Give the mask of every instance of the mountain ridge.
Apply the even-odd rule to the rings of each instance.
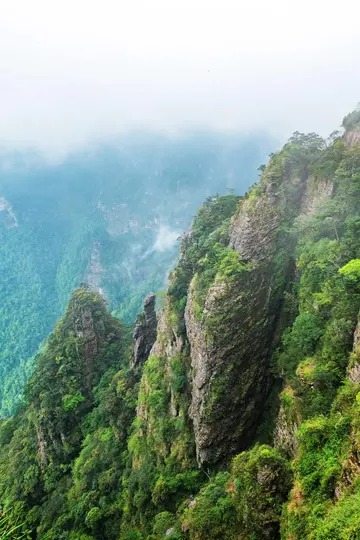
[[[14,158],[15,164],[3,167],[0,183],[0,240],[2,248],[0,254],[2,308],[0,332],[0,415],[9,414],[20,397],[23,385],[32,371],[33,356],[64,310],[72,291],[82,282],[88,282],[104,293],[118,316],[132,322],[140,310],[143,298],[150,291],[164,288],[167,274],[176,259],[177,238],[189,225],[198,204],[209,194],[230,187],[243,191],[255,176],[258,159],[264,159],[272,144],[267,137],[209,134],[174,139],[158,136],[153,138],[138,134],[70,155],[58,163],[48,163],[38,159],[35,165],[28,155],[21,164],[21,155]],[[3,156],[0,167],[7,159]]]
[[[0,426],[0,498],[4,514],[31,531],[32,538],[82,540],[277,540],[355,540],[360,534],[359,314],[360,308],[360,145],[345,129],[345,135],[334,134],[327,142],[315,134],[295,133],[282,150],[272,155],[257,184],[242,195],[209,196],[199,209],[189,232],[182,237],[179,261],[169,276],[169,283],[158,318],[155,343],[153,298],[138,319],[131,343],[130,331],[106,312],[103,298],[86,287],[76,290],[67,311],[43,350],[25,394],[25,401],[18,413]],[[344,120],[344,127],[357,134],[358,110]],[[78,304],[89,309],[98,329],[95,347],[93,325]],[[96,377],[90,384],[88,355],[94,359]],[[52,449],[51,459],[44,465],[45,448]],[[133,355],[141,349],[139,362]]]

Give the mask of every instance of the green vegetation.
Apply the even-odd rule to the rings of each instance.
[[[278,364],[291,392],[291,400],[287,400],[287,418],[293,418],[299,426],[296,435],[298,447],[293,460],[294,480],[289,503],[284,506],[282,525],[282,539],[357,539],[360,535],[360,513],[355,501],[358,500],[359,472],[358,450],[359,446],[357,386],[346,377],[349,366],[358,365],[357,353],[352,353],[354,331],[357,324],[360,305],[359,274],[360,190],[360,153],[358,147],[347,148],[338,140],[334,140],[337,160],[330,146],[322,158],[322,165],[333,180],[333,193],[331,199],[323,204],[317,213],[298,221],[294,232],[297,236],[297,265],[299,274],[295,290],[298,301],[298,314],[293,324],[285,331],[278,357]]]
[[[166,358],[151,355],[145,365],[138,394],[138,413],[133,425],[133,431],[129,441],[129,448],[132,465],[126,484],[125,495],[127,501],[123,527],[124,534],[133,527],[149,533],[149,523],[160,513],[168,512],[173,513],[179,500],[196,491],[204,480],[204,474],[196,468],[194,443],[191,431],[191,427],[187,414],[189,403],[189,389],[188,382],[189,358],[178,354],[171,359],[169,378],[158,376],[165,371]]]
[[[176,259],[178,245],[176,235],[187,229],[198,206],[208,194],[232,188],[242,193],[254,178],[258,161],[265,158],[270,142],[258,136],[244,138],[237,136],[199,134],[175,139],[137,134],[68,156],[62,163],[50,164],[41,161],[37,155],[2,155],[0,159],[1,172],[0,181],[0,296],[0,417],[9,416],[20,399],[25,383],[32,371],[37,350],[63,312],[73,290],[84,282],[104,292],[116,317],[130,323],[134,321],[148,292],[164,288],[168,272]]]
[[[358,107],[353,111],[344,117],[343,122],[342,124],[345,129],[350,130],[356,127],[359,127],[360,123],[360,107],[358,104]]]
[[[72,521],[75,509],[77,517],[83,515],[85,519],[97,500],[94,480],[103,487],[120,481],[118,471],[114,469],[115,462],[119,468],[119,457],[124,450],[128,426],[134,413],[134,399],[128,394],[136,389],[136,376],[127,374],[126,367],[128,360],[128,341],[126,329],[107,313],[104,300],[97,294],[86,288],[75,290],[66,312],[36,359],[36,369],[26,388],[25,403],[15,417],[5,422],[1,427],[1,439],[4,451],[0,462],[2,503],[7,513],[15,523],[21,518],[31,530],[37,529],[41,538],[61,538]],[[103,517],[101,499],[98,503],[97,522]],[[95,491],[89,502],[90,491]],[[69,504],[65,494],[68,490]],[[95,518],[92,511],[92,525]],[[102,405],[98,405],[101,395]]]
[[[0,538],[3,540],[30,540],[31,536],[30,534],[31,530],[25,531],[22,523],[15,522],[10,518],[9,520],[8,514],[0,514]]]
[[[257,185],[241,198],[232,194],[208,198],[200,208],[190,232],[183,237],[179,262],[170,276],[154,348],[143,366],[131,369],[131,329],[110,314],[103,297],[84,284],[73,292],[64,314],[34,359],[35,367],[16,413],[0,423],[0,538],[62,540],[359,540],[360,530],[360,145],[349,146],[338,134],[326,142],[314,134],[295,134],[280,152],[272,156]],[[237,225],[240,236],[250,220],[252,227],[245,232],[255,245],[242,247],[247,256],[231,247],[230,237]],[[213,290],[221,291],[218,312],[211,305]],[[206,454],[211,444],[214,458],[201,460],[199,448]],[[37,323],[24,311],[24,325]],[[31,248],[22,264],[33,262]],[[43,295],[40,279],[36,290]],[[84,239],[86,226],[78,236]]]
[[[194,540],[205,540],[209,538],[219,540],[224,538],[235,539],[242,538],[257,539],[276,538],[278,534],[280,516],[283,503],[286,499],[290,484],[290,473],[288,464],[278,451],[270,447],[264,445],[254,447],[251,451],[242,453],[235,457],[232,463],[230,474],[221,472],[201,490],[196,500],[196,504],[187,508],[180,519],[182,523],[182,529],[189,530],[189,539]]]
[[[236,210],[239,199],[237,195],[227,195],[220,197],[210,197],[200,208],[193,223],[191,231],[183,240],[181,256],[178,264],[170,277],[170,285],[168,291],[171,304],[181,317],[185,307],[189,285],[192,278],[196,273],[200,273],[201,279],[199,286],[199,294],[201,298],[215,278],[219,264],[227,255],[232,264],[232,268],[226,270],[229,274],[239,271],[242,267],[237,255],[226,247],[229,240],[229,229],[230,221]]]

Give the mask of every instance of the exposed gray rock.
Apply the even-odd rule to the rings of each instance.
[[[149,356],[156,339],[157,331],[157,317],[155,307],[156,297],[154,293],[150,293],[144,300],[144,308],[143,313],[139,316],[133,332],[133,346],[132,367],[142,366]]]
[[[354,146],[360,144],[360,128],[356,129],[354,129],[346,132],[344,135],[345,144],[348,146]]]
[[[314,214],[331,196],[333,192],[334,188],[334,184],[332,180],[322,180],[315,182],[313,178],[309,178],[306,187],[302,200],[301,207],[301,213],[309,216]]]
[[[41,470],[44,471],[45,468],[47,464],[47,456],[46,451],[47,443],[45,437],[44,432],[40,423],[37,425],[36,423],[35,425],[37,440],[37,451]]]
[[[289,196],[282,186],[268,179],[263,184],[262,193],[242,200],[230,226],[230,239],[229,246],[237,251],[249,267],[238,278],[224,282],[217,280],[207,292],[203,313],[199,319],[196,303],[196,284],[193,279],[188,296],[185,317],[187,334],[190,344],[193,373],[190,415],[193,421],[197,455],[199,465],[214,465],[227,459],[250,444],[264,407],[270,385],[269,362],[273,351],[278,344],[282,326],[281,304],[284,291],[294,272],[288,241],[278,233],[290,198],[295,214],[299,212],[306,182],[296,177],[290,181]],[[280,262],[276,260],[281,253],[282,258]]]
[[[93,361],[98,352],[99,346],[99,340],[105,339],[105,331],[103,325],[98,325],[99,327],[95,330],[93,313],[91,306],[85,306],[80,308],[76,312],[76,317],[74,321],[74,325],[75,335],[83,340],[84,352],[84,376],[87,388],[90,392],[92,386],[93,368]]]
[[[334,491],[334,497],[335,501],[340,499],[340,498],[344,492],[349,489],[349,487],[353,485],[355,480],[359,478],[360,472],[360,454],[358,450],[354,449],[350,454],[348,458],[343,462],[342,467],[342,472]]]
[[[360,355],[360,319],[359,321],[356,328],[354,333],[353,346],[353,352],[355,353],[359,353]]]
[[[262,274],[249,272],[244,275],[242,283],[238,282],[232,284],[216,283],[208,292],[203,317],[199,320],[196,308],[194,284],[190,287],[185,314],[186,327],[191,351],[191,364],[193,369],[192,386],[192,400],[189,412],[193,422],[197,456],[199,466],[211,466],[225,460],[249,444],[256,428],[258,418],[262,413],[269,386],[268,362],[276,320],[268,314],[269,286]]]
[[[296,433],[298,426],[298,422],[288,414],[283,405],[281,405],[277,418],[274,435],[274,446],[279,449],[286,453],[289,457],[294,457],[298,446],[298,441],[296,437]]]
[[[275,196],[272,191],[270,197],[262,197],[257,200],[248,199],[244,200],[241,209],[233,219],[230,232],[230,247],[238,251],[244,260],[249,260],[259,262],[271,257],[274,253],[276,246],[274,242],[276,237],[277,231],[281,218],[279,207],[274,205],[274,200]]]
[[[348,375],[350,380],[355,383],[360,384],[360,364],[357,363],[356,365],[349,369],[349,373]]]
[[[348,370],[348,376],[351,381],[355,383],[360,384],[360,319],[354,332],[353,347],[353,351],[352,364]]]
[[[169,306],[165,305],[158,322],[157,329],[157,335],[156,340],[150,353],[159,356],[165,356],[170,359],[183,350],[185,343],[184,338],[177,330],[175,325],[171,324],[169,310]]]

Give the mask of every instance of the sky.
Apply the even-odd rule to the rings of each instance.
[[[0,144],[12,147],[35,147],[46,153],[65,153],[95,140],[132,130],[144,129],[176,135],[188,130],[207,129],[245,132],[260,130],[268,132],[283,141],[294,131],[316,131],[325,136],[340,125],[342,117],[360,102],[360,3],[356,0],[301,0],[136,0],[0,0]]]

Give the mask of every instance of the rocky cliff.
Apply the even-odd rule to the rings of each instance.
[[[51,165],[35,153],[3,151],[0,156],[0,274],[1,319],[5,322],[0,327],[0,416],[4,417],[12,413],[21,396],[24,385],[32,369],[34,355],[63,312],[74,289],[81,283],[87,283],[106,297],[119,318],[133,324],[142,308],[142,300],[150,291],[164,288],[169,270],[176,261],[178,248],[177,237],[188,227],[199,205],[209,195],[230,188],[243,193],[255,178],[257,163],[265,158],[275,143],[264,135],[244,136],[233,134],[206,133],[174,137],[137,133],[95,144],[90,154],[79,150]]]
[[[28,387],[23,410],[0,427],[0,499],[8,516],[25,521],[35,538],[81,540],[281,540],[349,540],[360,536],[360,425],[359,370],[360,248],[360,146],[348,133],[357,129],[360,112],[345,119],[349,126],[343,137],[336,133],[327,142],[314,134],[295,134],[279,153],[272,155],[257,184],[241,197],[231,194],[208,198],[199,210],[189,231],[183,235],[179,261],[170,276],[163,307],[157,318],[154,295],[148,296],[134,329],[132,349],[127,350],[125,328],[106,312],[104,298],[85,287],[75,292],[66,313],[38,357],[36,371]]]
[[[295,137],[291,144],[274,157],[263,174],[260,183],[238,201],[231,214],[219,214],[220,202],[214,199],[208,202],[204,213],[211,226],[208,231],[204,250],[201,245],[202,239],[198,237],[201,223],[194,223],[195,230],[184,240],[182,257],[170,287],[170,298],[182,278],[184,290],[182,300],[185,310],[177,310],[179,333],[176,349],[189,351],[191,368],[190,376],[191,396],[189,413],[193,426],[198,466],[215,466],[249,445],[259,424],[271,383],[270,360],[279,343],[281,332],[290,319],[284,307],[285,296],[290,292],[296,274],[295,261],[295,239],[292,230],[294,222],[317,212],[330,198],[333,184],[329,180],[316,182],[307,169],[306,158],[310,160],[314,147],[321,146],[321,140],[313,136],[308,138]],[[162,330],[153,350],[171,358],[174,337],[166,337]],[[301,151],[306,157],[300,167],[294,160],[294,154]],[[215,214],[218,220],[215,225],[211,222]]]
[[[360,168],[358,146],[346,134],[327,143],[314,134],[305,135],[296,133],[282,151],[272,156],[259,181],[244,197],[229,196],[209,198],[201,208],[190,231],[183,237],[180,261],[171,275],[164,309],[158,323],[157,338],[143,372],[132,445],[133,469],[139,476],[150,467],[152,480],[146,487],[148,497],[160,512],[165,501],[172,500],[174,476],[181,493],[188,497],[182,517],[173,519],[174,507],[168,502],[166,523],[170,536],[180,530],[192,539],[219,538],[253,538],[308,538],[312,527],[326,527],[311,510],[311,505],[330,499],[339,500],[353,488],[358,469],[358,443],[349,445],[349,415],[354,417],[357,405],[346,404],[351,391],[340,387],[345,380],[357,385],[358,368],[357,353],[359,299],[357,289],[359,266],[358,220],[359,210],[358,172]],[[248,514],[251,494],[244,503],[239,503],[252,473],[251,493],[256,491],[260,500],[265,489],[267,503],[276,492],[280,496],[271,503],[271,510],[265,506],[254,514],[250,525],[244,516]],[[249,469],[225,478],[211,475],[225,467],[239,450],[243,465],[249,459]],[[282,459],[294,466],[295,478],[279,531],[281,508],[287,495],[287,470]],[[235,523],[227,516],[212,520],[225,501],[238,513]],[[197,468],[210,479],[194,500],[190,490],[204,481],[204,476],[188,478]],[[261,439],[273,445],[257,451],[252,445]],[[318,471],[310,466],[313,455],[322,460]],[[259,464],[265,454],[272,462],[263,469]],[[283,471],[275,476],[266,473],[273,465]],[[312,476],[319,478],[319,488],[309,488]],[[358,426],[356,422],[351,431],[354,440],[358,439]],[[148,450],[155,446],[159,452],[150,459]],[[318,452],[323,443],[326,450],[322,458]],[[133,501],[141,494],[136,490]]]
[[[223,275],[218,271],[214,281],[205,293],[202,314],[198,315],[196,300],[197,288],[197,277],[191,282],[185,314],[186,329],[191,351],[191,362],[193,369],[191,415],[193,422],[199,464],[213,465],[229,457],[249,444],[261,415],[270,384],[269,363],[272,351],[278,345],[282,298],[288,282],[292,279],[291,255],[284,252],[285,236],[279,235],[279,226],[283,219],[280,201],[272,184],[256,199],[247,198],[239,202],[239,207],[230,224],[228,250],[234,249],[243,263],[243,269],[231,276]],[[275,259],[275,253],[279,259],[282,254],[281,267]]]
[[[156,339],[157,325],[157,318],[155,308],[156,297],[154,293],[151,293],[144,299],[143,312],[137,319],[133,333],[133,346],[132,367],[142,366],[144,364],[148,357]]]

